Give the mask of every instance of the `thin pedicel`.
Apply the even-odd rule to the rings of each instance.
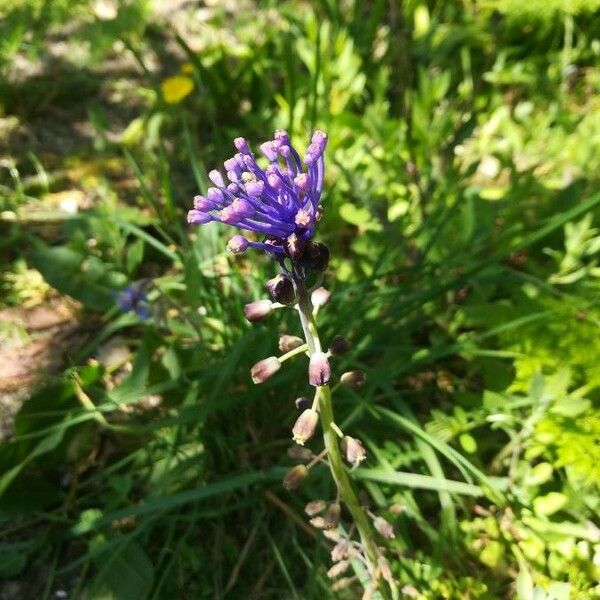
[[[335,533],[341,541],[332,555],[335,564],[329,572],[330,578],[338,578],[346,571],[352,560],[360,560],[368,570],[370,579],[365,595],[377,589],[387,597],[388,591],[380,582],[385,579],[393,593],[396,589],[381,549],[376,543],[377,537],[391,537],[382,532],[380,519],[362,506],[348,476],[344,460],[353,468],[366,459],[366,452],[360,441],[343,433],[334,419],[330,381],[332,377],[330,358],[344,354],[351,347],[343,337],[336,336],[327,350],[323,348],[317,329],[316,314],[329,300],[331,294],[320,285],[329,261],[329,248],[312,239],[323,212],[321,204],[325,172],[324,155],[328,136],[320,130],[314,133],[302,159],[285,130],[277,130],[272,139],[261,144],[260,149],[268,164],[262,169],[245,138],[235,138],[236,154],[224,162],[226,180],[218,170],[211,171],[209,177],[214,186],[209,188],[205,196],[195,196],[193,209],[188,212],[188,222],[197,225],[218,222],[237,227],[250,235],[235,234],[226,246],[234,254],[241,254],[252,248],[263,251],[279,264],[279,273],[267,282],[265,287],[271,299],[263,299],[247,304],[244,311],[248,320],[254,322],[268,318],[275,309],[290,307],[298,312],[305,339],[284,334],[279,341],[280,356],[271,356],[257,362],[250,372],[254,384],[263,383],[279,371],[285,361],[301,354],[308,355],[308,383],[315,388],[313,401],[301,396],[295,403],[300,412],[291,435],[301,451],[290,453],[301,461],[304,456],[308,462],[297,464],[286,473],[283,483],[288,490],[295,490],[308,478],[313,467],[323,462],[328,465],[337,489],[336,497],[331,502],[313,501],[306,508],[312,524],[326,533],[339,526],[343,506],[352,518],[346,533]],[[320,421],[325,449],[318,456],[302,446],[313,439]],[[353,371],[342,375],[341,385],[359,387],[365,383],[364,373]],[[355,578],[341,578],[332,586],[337,589],[353,582]],[[361,541],[352,541],[352,531],[357,531]]]

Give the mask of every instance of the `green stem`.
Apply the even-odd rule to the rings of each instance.
[[[321,391],[319,404],[321,424],[323,429],[323,436],[328,459],[332,475],[342,500],[346,505],[353,518],[358,530],[367,555],[374,568],[377,564],[377,552],[368,518],[361,506],[344,467],[340,450],[337,434],[331,426],[334,419],[331,391],[328,385],[321,387]]]
[[[319,399],[319,410],[324,442],[331,473],[337,487],[341,499],[351,514],[355,523],[368,558],[372,566],[372,572],[376,570],[378,554],[370,522],[360,503],[349,479],[342,458],[337,434],[330,424],[335,423],[333,410],[331,388],[327,385],[317,387]],[[304,290],[299,290],[299,301],[298,308],[301,322],[310,355],[321,350],[321,344],[315,320],[313,314],[313,308],[308,293]]]

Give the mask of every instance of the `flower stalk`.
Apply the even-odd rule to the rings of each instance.
[[[322,131],[315,131],[302,159],[285,130],[279,130],[259,148],[269,164],[263,170],[245,138],[235,138],[236,154],[224,162],[226,180],[218,170],[210,171],[209,178],[213,184],[204,195],[194,197],[194,208],[188,212],[188,222],[199,225],[216,222],[234,226],[251,233],[251,239],[238,234],[229,239],[228,248],[233,254],[240,254],[251,248],[262,250],[279,265],[279,273],[265,284],[271,299],[257,300],[245,306],[244,313],[250,322],[265,320],[276,308],[293,307],[298,311],[305,339],[285,334],[280,337],[279,349],[283,354],[262,359],[251,368],[251,376],[254,384],[262,384],[277,372],[285,361],[305,353],[309,356],[308,382],[315,390],[313,402],[303,397],[296,399],[296,406],[301,412],[292,430],[293,440],[299,445],[292,448],[296,460],[311,460],[306,464],[298,464],[289,470],[282,483],[289,490],[296,490],[306,479],[312,466],[321,461],[328,465],[337,489],[335,499],[329,502],[325,516],[313,516],[310,522],[325,533],[334,534],[341,539],[332,553],[332,560],[337,563],[329,572],[331,577],[342,575],[350,563],[366,565],[370,581],[365,589],[364,599],[380,587],[380,597],[388,598],[388,590],[381,584],[383,549],[376,545],[376,532],[383,535],[372,515],[362,507],[348,475],[343,456],[353,468],[366,458],[366,453],[360,441],[343,434],[335,423],[332,402],[332,389],[329,384],[332,374],[330,359],[343,354],[349,349],[349,343],[338,335],[327,350],[323,350],[316,323],[318,310],[329,301],[331,293],[320,285],[329,262],[329,249],[323,244],[313,240],[316,225],[324,213],[321,203],[325,171],[324,154],[328,136]],[[317,456],[302,446],[314,436],[320,420],[325,449]],[[346,538],[335,530],[341,516],[341,504],[345,504],[354,521]],[[364,373],[353,371],[342,375],[341,385],[358,388],[365,383]],[[352,583],[357,577],[344,577],[331,586],[334,591]],[[387,579],[393,598],[399,596],[391,574]],[[350,539],[357,530],[361,542]]]
[[[332,426],[335,422],[333,409],[331,387],[327,384],[317,387],[316,393],[319,399],[318,404],[324,443],[332,476],[337,488],[340,498],[351,514],[355,523],[367,556],[374,568],[377,564],[378,553],[369,519],[361,506],[345,469],[336,431]],[[310,355],[321,351],[321,344],[315,319],[313,315],[313,308],[309,294],[306,289],[298,289],[298,310],[302,327]]]

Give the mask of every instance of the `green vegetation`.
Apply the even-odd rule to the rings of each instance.
[[[587,600],[600,597],[600,52],[598,1],[493,2],[348,0],[176,3],[142,0],[9,0],[0,6],[0,434],[0,597],[53,599],[63,589],[71,599],[360,599],[359,583],[334,593],[328,576],[330,544],[306,523],[305,503],[333,495],[327,469],[314,468],[305,485],[291,493],[283,489],[297,395],[304,394],[305,364],[293,362],[262,386],[253,386],[248,373],[253,363],[276,352],[276,332],[300,333],[291,314],[252,326],[244,320],[243,304],[264,296],[263,282],[275,274],[273,263],[258,253],[233,257],[224,250],[228,232],[216,226],[189,227],[184,220],[195,193],[206,192],[207,172],[233,153],[231,139],[242,134],[255,145],[283,126],[300,145],[316,126],[329,134],[325,192],[318,236],[333,252],[325,284],[334,293],[319,317],[324,340],[343,333],[354,345],[335,370],[360,366],[369,376],[364,388],[335,393],[335,415],[365,443],[370,458],[351,474],[368,503],[394,525],[395,539],[383,540],[402,598],[451,599]],[[116,309],[115,292],[145,278],[153,317],[147,321]],[[43,334],[30,323],[52,307],[54,323]]]

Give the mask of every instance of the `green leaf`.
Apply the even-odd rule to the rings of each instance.
[[[110,266],[104,263],[95,257],[85,256],[66,247],[57,247],[36,251],[32,256],[31,261],[33,266],[40,271],[46,280],[51,286],[83,303],[86,307],[99,311],[104,311],[110,308],[114,303],[114,291],[126,283],[126,277],[122,274],[112,270]]]
[[[551,464],[547,462],[543,462],[534,466],[531,470],[526,480],[526,484],[533,486],[541,485],[547,482],[552,478],[553,468]]]
[[[98,530],[115,521],[129,517],[169,511],[187,503],[195,502],[222,495],[228,492],[255,484],[273,481],[281,481],[283,474],[281,469],[275,469],[269,472],[259,471],[250,472],[239,475],[233,475],[224,479],[189,490],[166,496],[150,497],[136,505],[127,507],[105,515],[90,523],[80,523],[71,529],[71,533],[76,536],[85,534],[91,531]]]
[[[385,469],[370,469],[360,468],[353,471],[353,476],[358,479],[373,481],[388,484],[418,489],[425,489],[449,492],[458,494],[478,497],[484,495],[482,488],[473,484],[447,479],[443,477],[436,477],[414,473],[395,471],[389,471]]]
[[[95,600],[106,599],[110,598],[116,600],[143,600],[149,596],[154,580],[154,571],[153,566],[148,557],[140,545],[134,541],[126,541],[123,545],[115,547],[111,544],[108,551],[99,553],[95,561],[99,571],[91,585],[90,599]]]
[[[147,333],[142,342],[134,360],[132,370],[123,380],[118,386],[109,393],[109,397],[116,402],[120,404],[126,404],[138,401],[146,392],[150,370],[151,360],[152,354],[160,343],[160,340],[150,333]]]
[[[502,544],[498,541],[492,540],[487,543],[479,555],[481,562],[492,569],[499,567],[504,555],[504,549]]]
[[[384,417],[389,422],[409,431],[425,441],[444,456],[456,466],[467,479],[471,475],[477,478],[484,487],[483,488],[498,504],[504,504],[505,500],[504,496],[500,490],[500,482],[490,478],[462,455],[447,444],[430,435],[425,431],[416,423],[403,416],[383,407],[377,407],[374,411]]]
[[[522,564],[516,579],[516,594],[517,600],[533,600],[534,596],[534,590],[533,581],[530,573],[525,564]]]
[[[557,492],[550,492],[544,496],[536,497],[533,501],[533,507],[536,514],[549,516],[557,512],[563,508],[568,503],[568,498],[564,494]]]
[[[371,214],[367,208],[357,206],[351,203],[345,203],[340,206],[339,210],[341,218],[352,225],[359,226],[364,225],[371,220]]]
[[[28,554],[27,550],[30,545],[26,542],[17,542],[15,543],[0,543],[0,578],[11,578],[20,574],[25,566],[27,561]]]
[[[59,445],[63,438],[66,427],[62,425],[58,426],[39,442],[29,454],[20,462],[3,474],[0,478],[0,496],[5,492],[8,487],[19,474],[26,465],[34,459],[53,450]]]
[[[144,251],[144,240],[138,237],[128,248],[126,258],[126,264],[128,273],[133,273],[135,270],[141,263],[143,259]]]

